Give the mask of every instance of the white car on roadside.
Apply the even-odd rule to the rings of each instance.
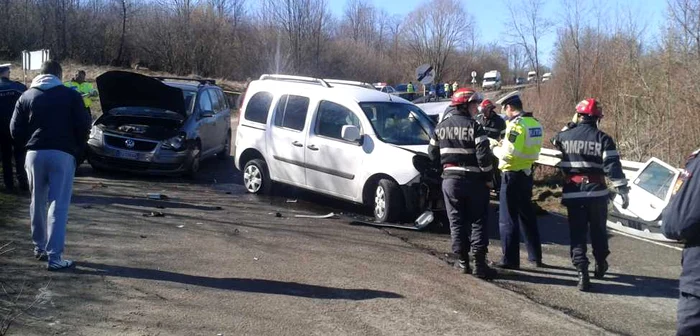
[[[442,198],[434,188],[431,192],[426,191],[427,148],[435,125],[419,107],[401,98],[357,85],[330,83],[326,80],[306,77],[275,75],[264,75],[249,84],[241,110],[235,142],[235,165],[243,174],[244,185],[248,192],[256,194],[268,193],[275,182],[287,184],[357,203],[365,204],[372,208],[377,221],[388,222],[412,219],[426,209],[427,199]]]

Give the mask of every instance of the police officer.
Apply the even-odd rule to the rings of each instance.
[[[28,191],[28,185],[26,172],[24,166],[26,151],[23,146],[16,143],[11,136],[10,131],[10,123],[14,110],[16,102],[23,92],[27,90],[26,86],[18,82],[9,80],[10,72],[10,64],[2,64],[0,67],[0,152],[2,156],[3,172],[3,177],[6,190],[11,192],[15,192],[12,161],[14,157],[15,163],[15,170],[19,184],[19,188],[24,191]]]
[[[602,279],[608,268],[606,259],[609,254],[606,224],[607,220],[609,193],[605,178],[606,174],[623,199],[622,207],[626,208],[628,204],[628,187],[615,143],[610,136],[598,129],[597,125],[603,116],[599,103],[594,99],[587,99],[580,102],[576,107],[577,118],[553,138],[552,143],[563,153],[559,165],[564,175],[562,203],[567,209],[570,232],[570,247],[572,262],[578,272],[578,290],[589,291],[590,283],[588,269],[589,261],[586,255],[589,227],[593,255],[596,262],[594,270],[595,278]]]
[[[493,146],[502,139],[505,133],[506,123],[504,119],[494,112],[495,106],[490,100],[486,99],[482,101],[479,107],[479,113],[476,119],[483,127],[488,137],[492,139],[491,143]],[[494,189],[498,195],[500,193],[501,172],[498,168],[498,159],[494,157],[494,168],[493,173]]]
[[[412,82],[409,82],[407,86],[407,93],[408,100],[412,101],[415,97],[415,90],[414,86]]]
[[[451,85],[446,81],[444,84],[444,98],[449,98],[451,97],[450,93],[451,87]]]
[[[524,231],[524,235],[527,248],[529,261],[538,267],[542,267],[542,255],[540,238],[536,215],[531,201],[533,184],[532,167],[534,162],[538,159],[543,137],[543,129],[540,123],[529,113],[524,112],[518,90],[514,91],[497,101],[508,118],[505,137],[499,147],[494,148],[494,152],[499,160],[499,168],[503,172],[501,183],[499,213],[499,225],[503,256],[502,260],[495,266],[506,269],[520,269],[519,251],[520,237],[520,230]]]
[[[431,160],[440,162],[443,168],[442,185],[451,232],[452,244],[452,251],[459,259],[455,266],[464,273],[470,273],[469,256],[470,244],[474,259],[473,274],[480,278],[489,278],[492,273],[487,264],[486,257],[489,240],[487,231],[489,198],[488,193],[488,184],[490,183],[492,164],[488,138],[482,128],[474,119],[481,96],[472,89],[458,89],[452,96],[451,106],[454,110],[451,116],[438,124],[430,142],[429,153]]]
[[[680,296],[678,303],[677,320],[677,336],[700,335],[700,190],[700,149],[691,154],[687,161],[684,170],[680,175],[679,179],[674,189],[674,193],[668,205],[662,213],[662,231],[667,238],[682,241],[685,245],[682,255],[682,271],[679,284]]]

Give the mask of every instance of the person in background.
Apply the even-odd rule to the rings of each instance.
[[[91,116],[92,115],[91,110],[92,101],[91,97],[97,96],[97,91],[93,88],[92,84],[85,81],[86,77],[86,72],[80,69],[70,81],[65,83],[65,87],[66,86],[75,90],[81,95],[85,106]]]
[[[0,151],[2,162],[3,172],[3,176],[5,187],[8,192],[15,192],[14,178],[13,173],[13,158],[15,163],[14,167],[19,185],[19,189],[23,191],[28,191],[28,185],[26,173],[24,169],[25,153],[24,146],[17,144],[12,138],[10,131],[10,123],[16,102],[22,94],[27,89],[26,86],[18,82],[10,80],[10,76],[11,64],[2,64],[0,67]]]
[[[53,271],[73,267],[73,262],[62,258],[65,242],[66,227],[71,199],[76,160],[86,143],[91,123],[91,118],[79,93],[61,84],[62,68],[57,61],[47,61],[42,66],[40,75],[34,78],[29,89],[23,93],[17,102],[10,124],[11,135],[18,144],[22,144],[27,148],[26,167],[31,195],[30,215],[32,239],[34,244],[34,256],[37,260],[48,261],[48,270]]]

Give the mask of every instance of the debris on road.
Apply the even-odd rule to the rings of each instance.
[[[359,225],[376,227],[383,228],[392,228],[409,230],[420,231],[424,230],[428,226],[421,227],[417,225],[411,226],[409,225],[393,224],[374,222],[357,220],[350,222],[350,225]]]
[[[215,210],[223,210],[223,207],[217,206],[216,205]]]
[[[168,196],[158,193],[148,193],[147,196],[148,199],[157,200],[163,200],[168,199]]]
[[[239,230],[238,229],[234,229],[233,234],[234,235],[238,235],[239,234]]]
[[[257,261],[260,259],[256,257],[255,258],[254,256],[254,260]]]
[[[167,207],[163,206],[159,205],[160,206],[156,206],[156,208],[160,209],[164,209]]]
[[[103,188],[107,188],[109,187],[105,184],[101,182],[98,183],[94,184],[93,183],[92,189]]]
[[[146,217],[165,217],[165,214],[161,212],[150,212],[148,213],[144,213],[143,216]]]
[[[140,235],[140,238],[147,238],[147,236],[145,235]]]
[[[82,208],[85,209],[92,209],[92,205],[83,205]]]
[[[184,228],[184,225],[177,225],[178,228]]]
[[[203,223],[199,222],[197,223],[195,224],[197,225],[203,225]]]
[[[287,198],[286,203],[297,203],[297,199],[288,199]]]
[[[322,219],[327,219],[334,218],[337,216],[332,212],[326,215],[294,215],[295,218],[303,218]]]
[[[280,218],[282,217],[282,214],[280,212],[276,212],[275,215],[275,217]]]

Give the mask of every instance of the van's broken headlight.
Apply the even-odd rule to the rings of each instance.
[[[103,135],[103,131],[97,126],[93,126],[90,131],[89,138],[91,139],[100,140],[101,142]]]
[[[177,136],[170,138],[166,140],[162,141],[162,148],[167,149],[169,149],[177,151],[184,149],[185,137],[184,135],[177,135]]]

